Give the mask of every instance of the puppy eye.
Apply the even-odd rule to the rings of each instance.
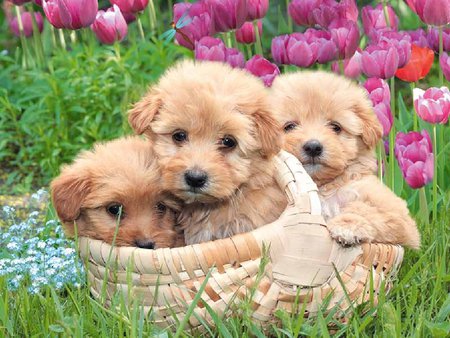
[[[156,207],[157,212],[162,214],[166,212],[167,208],[167,206],[161,202],[157,203],[155,207]]]
[[[123,205],[116,203],[115,203],[108,205],[106,208],[107,212],[111,215],[115,217],[122,215],[123,209]]]
[[[287,132],[294,130],[298,125],[298,123],[293,121],[290,121],[286,123],[283,128],[284,128],[284,131]]]
[[[237,143],[237,142],[234,137],[230,136],[231,135],[227,135],[223,137],[220,142],[223,147],[223,148],[232,149],[236,147]]]
[[[339,134],[342,130],[342,129],[339,123],[333,121],[329,123],[329,125],[336,134]]]
[[[180,144],[186,141],[187,141],[187,137],[188,135],[186,131],[182,130],[177,130],[173,132],[172,137],[173,141],[176,143]]]

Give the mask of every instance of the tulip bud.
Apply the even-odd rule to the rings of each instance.
[[[276,76],[280,74],[280,70],[277,66],[266,59],[259,55],[254,55],[251,59],[247,61],[245,65],[245,69],[254,75],[260,78],[264,83],[266,87],[270,87],[272,84]]]
[[[245,22],[243,26],[235,31],[236,35],[236,40],[241,43],[247,44],[251,44],[255,42],[256,42],[256,38],[255,33],[254,26],[252,22]],[[262,34],[262,21],[258,20],[257,24],[258,26],[258,30],[261,37]]]
[[[105,44],[112,44],[116,41],[122,41],[127,34],[128,28],[125,19],[117,5],[112,5],[114,6],[106,11],[101,10],[96,14],[96,19],[92,25],[91,28],[94,32],[100,41]]]
[[[248,21],[252,21],[254,20],[263,18],[266,14],[268,10],[269,4],[269,0],[248,0],[247,3],[247,12],[248,12],[246,20]]]
[[[23,29],[23,33],[25,37],[29,37],[33,35],[33,27],[32,16],[30,12],[21,12],[21,18]],[[20,37],[20,32],[19,25],[17,17],[13,17],[9,24],[10,28],[16,37]],[[43,27],[43,19],[42,15],[38,12],[34,13],[34,14],[38,30],[42,33]]]
[[[450,111],[450,93],[448,88],[444,87],[438,88],[432,87],[425,91],[419,88],[413,89],[414,105],[415,109],[418,115],[425,121],[433,124],[438,123],[443,124],[447,123],[449,117]]]
[[[439,26],[446,25],[450,23],[450,2],[447,0],[406,0],[408,5],[419,17],[423,22],[430,25]]]
[[[149,1],[149,0],[110,0],[111,5],[116,5],[120,8],[121,12],[131,13],[135,13],[143,11],[147,6]]]
[[[434,158],[431,140],[427,131],[423,130],[422,132],[410,132],[406,134],[399,132],[396,137],[395,146],[395,153],[398,163],[406,182],[413,188],[416,189],[420,188],[432,181],[434,173]]]
[[[440,64],[443,74],[447,81],[450,81],[450,57],[448,53],[443,53],[441,56],[440,60]]]

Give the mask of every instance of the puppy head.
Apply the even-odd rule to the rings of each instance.
[[[93,151],[86,151],[80,154],[71,165],[64,167],[59,177],[54,180],[51,185],[53,204],[63,224],[68,235],[73,236],[76,223],[78,235],[99,239],[112,243],[117,224],[118,230],[115,244],[122,246],[136,246],[146,248],[157,248],[174,246],[177,235],[174,230],[176,211],[178,207],[176,203],[162,194],[159,182],[160,178],[159,170],[155,162],[150,143],[134,136],[96,145]]]
[[[298,157],[308,172],[319,185],[328,182],[341,175],[348,166],[361,156],[372,152],[382,135],[382,128],[373,111],[364,89],[345,78],[331,73],[319,72],[299,72],[280,76],[276,79],[272,87],[272,97],[278,121],[283,126],[284,138],[284,148]]]
[[[129,122],[137,133],[144,133],[153,140],[161,168],[164,188],[188,203],[198,202],[209,203],[230,199],[253,174],[255,165],[266,161],[280,150],[280,128],[270,111],[266,88],[258,79],[243,71],[218,62],[198,62],[184,61],[171,68],[161,79],[129,112]]]

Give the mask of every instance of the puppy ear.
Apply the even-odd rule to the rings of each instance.
[[[84,175],[76,171],[70,171],[63,169],[62,173],[55,179],[51,182],[51,192],[53,204],[59,217],[66,225],[69,224],[78,218],[80,214],[82,203],[90,192],[91,188],[91,183]],[[69,231],[73,231],[73,229],[68,229]]]
[[[362,122],[362,131],[361,136],[362,140],[366,146],[370,149],[374,148],[382,137],[383,130],[381,125],[373,110],[373,108],[370,102],[364,102],[357,103],[353,108],[353,110]]]
[[[149,130],[149,124],[154,118],[161,106],[162,101],[158,92],[155,88],[151,88],[145,96],[141,100],[134,104],[132,109],[128,113],[128,120],[130,125],[138,135],[143,134],[147,130]]]
[[[253,116],[259,138],[261,142],[262,148],[262,155],[265,157],[270,157],[277,154],[281,149],[281,140],[280,129],[278,122],[274,119],[269,112],[263,111],[259,111],[255,113],[254,112]]]

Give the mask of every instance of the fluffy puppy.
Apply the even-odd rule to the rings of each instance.
[[[410,216],[405,202],[379,181],[375,175],[377,164],[374,150],[382,135],[382,130],[364,90],[346,78],[323,72],[298,72],[277,77],[272,87],[272,99],[275,106],[278,121],[282,124],[285,137],[284,148],[297,156],[318,186],[323,206],[323,211],[332,237],[345,245],[352,245],[359,242],[376,242],[398,244],[419,248],[420,244],[420,237],[415,223]]]
[[[277,219],[287,204],[285,196],[274,179],[273,157],[281,148],[279,127],[269,108],[268,93],[260,80],[240,69],[234,69],[225,64],[214,62],[200,62],[184,61],[169,69],[163,76],[129,112],[129,122],[138,134],[145,134],[152,140],[161,168],[164,188],[185,202],[180,218],[187,244],[192,244],[229,236],[248,231]]]
[[[83,151],[71,165],[64,166],[60,175],[51,182],[51,187],[53,204],[69,236],[74,236],[74,227],[76,222],[78,235],[102,240],[108,243],[112,243],[118,221],[119,226],[115,243],[119,246],[134,246],[150,249],[174,246],[181,243],[175,228],[176,211],[178,207],[176,203],[162,194],[160,186],[160,173],[150,143],[137,137],[128,137],[101,144],[97,144],[92,151]]]

